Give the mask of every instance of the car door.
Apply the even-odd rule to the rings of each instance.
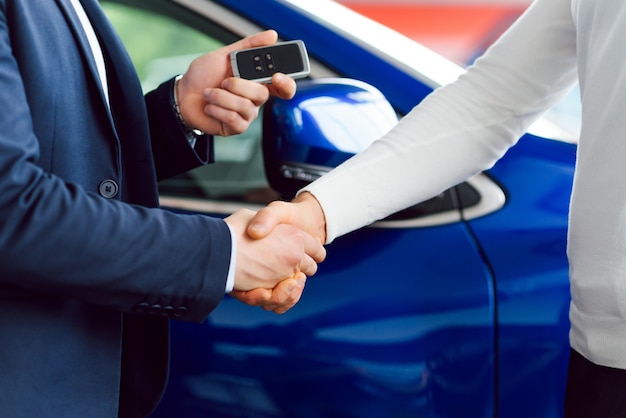
[[[282,316],[244,305],[228,296],[203,324],[173,322],[170,383],[155,417],[368,417],[416,416],[423,417],[486,417],[494,414],[495,340],[494,288],[489,268],[464,218],[463,206],[474,208],[482,215],[494,209],[484,207],[499,190],[489,178],[481,175],[424,203],[369,227],[341,237],[328,246],[328,257],[315,276],[309,279],[301,303]],[[214,16],[199,15],[194,6],[212,3],[200,0],[185,2],[186,6],[167,1],[137,0],[120,2],[101,1],[125,41],[136,64],[146,91],[163,79],[184,71],[191,57],[236,39],[237,35],[212,19],[234,19],[228,10],[217,8]],[[169,209],[222,217],[241,207],[255,208],[281,196],[269,183],[261,145],[264,119],[260,118],[245,134],[229,138],[216,138],[216,163],[159,184],[163,206]],[[332,74],[332,62],[316,62],[311,76]],[[253,26],[241,13],[236,18]]]

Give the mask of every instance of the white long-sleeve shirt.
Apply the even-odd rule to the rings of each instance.
[[[516,23],[458,81],[437,90],[404,117],[391,132],[373,143],[370,147],[306,188],[318,199],[326,215],[328,241],[409,206],[427,199],[481,171],[490,168],[543,112],[560,100],[579,79],[583,114],[569,219],[568,251],[572,300],[570,311],[572,347],[596,364],[626,369],[626,180],[626,9],[626,2],[615,0],[536,0]],[[401,177],[407,181],[393,181]]]

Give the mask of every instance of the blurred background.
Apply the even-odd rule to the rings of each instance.
[[[391,28],[417,41],[456,62],[463,65],[470,63],[508,27],[530,4],[532,0],[394,0],[390,1],[380,0],[339,0],[340,3]]]

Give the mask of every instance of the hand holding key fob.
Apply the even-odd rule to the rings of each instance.
[[[252,48],[243,50],[235,51],[230,54],[232,68],[234,76],[262,83],[270,82],[273,74],[277,72],[283,73],[295,79],[306,77],[310,71],[309,61],[305,45],[302,40],[294,40],[285,42],[277,43],[271,46]]]

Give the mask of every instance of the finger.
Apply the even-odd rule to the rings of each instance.
[[[255,83],[240,79],[230,78],[230,86],[238,85],[237,81],[250,84],[250,90],[240,86],[239,89],[209,88],[205,89],[203,93],[205,101],[208,105],[213,105],[217,108],[226,111],[231,111],[239,115],[242,119],[250,121],[255,119],[258,115],[260,105],[255,102],[262,102],[268,98],[268,92],[266,88]]]
[[[234,290],[229,293],[230,296],[248,305],[253,306],[262,306],[270,301],[272,297],[272,289],[267,289],[259,288],[248,291],[244,291]]]
[[[302,258],[299,265],[299,271],[306,275],[310,277],[316,274],[318,269],[318,265],[316,261],[310,256],[305,254]]]
[[[292,299],[291,295],[294,288],[298,287],[297,281],[293,278],[284,280],[279,283],[272,289],[272,293],[270,299],[264,302],[262,306],[265,310],[269,310],[274,311],[281,308],[285,307],[288,309],[295,304]]]
[[[306,276],[300,272],[293,278],[287,279],[282,281],[273,289],[256,289],[248,291],[239,291],[235,290],[230,293],[230,296],[242,302],[251,306],[259,306],[268,311],[273,311],[274,313],[281,314],[286,312],[298,303],[303,293],[306,280]]]
[[[278,224],[285,223],[289,223],[293,216],[290,212],[290,207],[283,202],[276,201],[263,208],[258,211],[249,224],[247,231],[250,238],[259,239],[266,237]]]
[[[240,114],[234,111],[222,108],[213,104],[209,104],[204,107],[204,114],[212,121],[214,125],[219,125],[220,127],[216,135],[228,136],[245,132],[251,123],[240,115]]]
[[[282,314],[286,312],[298,303],[303,293],[307,276],[299,272],[296,279],[289,279],[279,283],[274,290],[272,297],[272,301],[277,305],[269,309],[278,314]],[[280,286],[286,282],[290,283],[286,286]],[[286,294],[276,293],[281,292],[287,291]],[[286,289],[282,289],[282,287],[286,287]],[[276,294],[276,299],[273,297]]]
[[[208,103],[204,106],[204,113],[208,120],[214,123],[219,123],[222,127],[220,134],[225,135],[237,134],[245,131],[256,118],[260,109],[247,99],[239,97],[220,89],[210,89],[211,93],[207,93],[208,97],[214,96],[207,100]]]
[[[296,82],[291,78],[281,73],[275,73],[272,77],[272,83],[268,85],[268,87],[270,94],[284,99],[291,99],[294,97],[296,90]]]
[[[326,250],[324,246],[316,239],[311,235],[307,233],[304,233],[304,249],[305,253],[318,263],[322,262],[326,257]],[[311,276],[308,273],[307,276]]]
[[[298,303],[302,295],[306,281],[306,277],[303,273],[299,272],[292,278],[284,280],[278,284],[272,291],[271,298],[263,303],[263,309],[279,314],[285,313],[286,312]]]
[[[235,96],[245,98],[252,102],[256,106],[261,106],[268,100],[270,92],[266,85],[241,78],[234,77],[229,77],[222,81],[221,88],[234,94]],[[288,92],[290,86],[288,82],[282,81],[280,87]],[[294,87],[294,94],[295,92],[295,85]]]

